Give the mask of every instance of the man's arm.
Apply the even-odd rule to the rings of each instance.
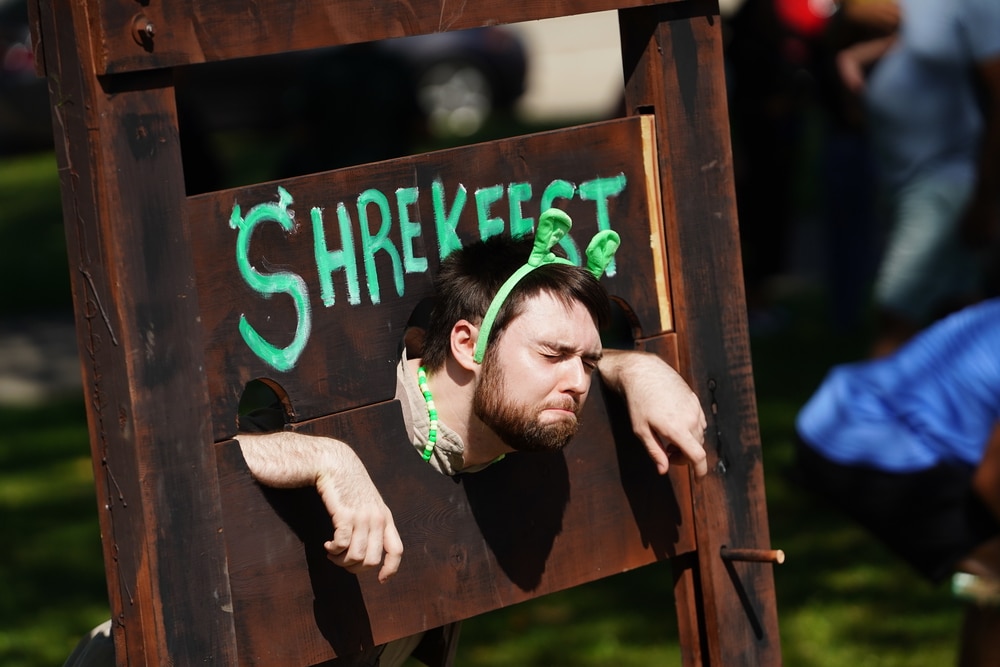
[[[674,449],[679,450],[690,463],[699,478],[707,473],[707,460],[703,444],[707,422],[698,398],[674,369],[656,355],[644,352],[606,349],[598,367],[605,384],[625,399],[634,431],[643,443],[661,475],[668,471],[670,455]]]
[[[895,35],[888,36],[858,43],[837,52],[835,62],[838,74],[846,89],[855,94],[860,95],[864,90],[867,73],[874,63],[882,57],[893,45],[897,39]]]
[[[335,439],[283,431],[269,434],[240,434],[237,438],[251,474],[261,484],[277,488],[315,486],[332,518],[333,538],[324,545],[332,562],[354,573],[380,566],[379,579],[382,583],[397,572],[404,549],[390,513],[361,461],[349,446]]]

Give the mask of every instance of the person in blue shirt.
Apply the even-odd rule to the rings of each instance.
[[[889,356],[835,366],[796,417],[798,468],[810,487],[854,518],[931,582],[942,581],[958,572],[975,575],[978,589],[993,589],[985,613],[993,618],[991,637],[1000,629],[1000,480],[1000,385],[1000,297],[962,309],[922,331]]]

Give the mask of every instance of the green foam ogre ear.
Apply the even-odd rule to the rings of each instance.
[[[544,263],[551,263],[557,258],[551,250],[568,232],[572,226],[571,218],[565,212],[555,208],[550,208],[540,215],[537,227],[533,247],[528,259],[527,263],[533,267],[537,267]]]
[[[588,270],[597,278],[601,277],[621,243],[619,234],[611,230],[603,230],[595,235],[590,242],[586,250],[587,261],[586,265]]]

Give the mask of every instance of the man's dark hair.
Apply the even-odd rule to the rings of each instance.
[[[484,241],[473,243],[455,251],[443,260],[435,281],[436,296],[424,342],[423,364],[430,372],[442,368],[450,352],[450,334],[455,323],[463,319],[477,325],[481,322],[493,298],[507,279],[527,261],[533,245],[533,236],[516,240],[497,236]],[[583,267],[555,263],[544,265],[531,271],[519,281],[499,311],[487,343],[487,355],[511,321],[522,312],[525,300],[542,292],[548,292],[568,305],[578,301],[587,309],[599,329],[604,327],[610,319],[610,306],[607,294],[596,278]]]

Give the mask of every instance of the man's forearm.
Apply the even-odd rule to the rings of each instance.
[[[336,469],[336,460],[339,448],[347,448],[346,444],[336,440],[305,435],[289,431],[281,431],[267,434],[239,434],[237,438],[251,474],[261,484],[278,488],[293,488],[315,485],[322,471]]]
[[[604,349],[602,357],[598,364],[598,369],[604,384],[620,395],[625,393],[627,381],[639,379],[634,376],[639,366],[649,364],[655,366],[664,365],[663,373],[672,374],[676,372],[659,357],[651,353],[641,351],[610,349]]]

